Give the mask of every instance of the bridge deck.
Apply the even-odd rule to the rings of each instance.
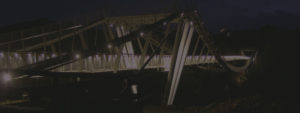
[[[114,62],[116,62],[116,55],[115,55],[96,54],[98,55],[87,57],[89,58],[82,59],[72,63],[63,66],[53,70],[51,71],[58,72],[106,72],[113,71],[114,69]],[[17,68],[22,66],[39,62],[48,59],[58,57],[54,54],[42,54],[44,53],[38,54],[28,53],[24,54],[12,53],[0,53],[0,64],[2,67],[2,69],[12,69]],[[118,71],[125,70],[139,69],[140,68],[139,64],[146,61],[141,61],[141,55],[121,55],[121,61],[118,67]],[[169,67],[171,60],[171,55],[157,55],[153,57],[153,58],[146,67],[147,69],[156,68],[162,68],[166,71],[169,71]],[[214,56],[187,56],[185,63],[185,65],[205,64],[210,63],[217,63],[217,62]],[[225,61],[245,60],[249,60],[250,58],[251,57],[243,56],[224,56]],[[74,56],[79,58],[81,56],[77,55],[79,56]],[[150,58],[146,55],[146,59]]]

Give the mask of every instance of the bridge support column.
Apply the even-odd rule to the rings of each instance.
[[[189,22],[186,20],[185,19],[184,26],[184,27],[181,39],[178,39],[180,34],[180,28],[178,29],[177,30],[176,38],[173,50],[172,58],[170,68],[169,75],[168,73],[167,89],[166,87],[167,93],[164,95],[168,95],[167,96],[165,104],[168,105],[172,105],[174,101],[175,96],[178,86],[181,75],[184,65],[185,61],[190,45],[191,40],[193,35],[194,29],[193,25]]]

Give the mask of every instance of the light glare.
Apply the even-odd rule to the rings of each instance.
[[[140,36],[143,37],[144,35],[143,31],[142,33],[141,31]]]
[[[166,26],[167,24],[167,22],[164,22],[163,25]]]
[[[79,59],[80,57],[80,55],[79,54],[75,54],[75,59]]]
[[[12,78],[10,74],[8,73],[3,73],[2,78],[3,82],[6,83],[12,80]]]
[[[112,48],[112,45],[110,44],[109,43],[107,47],[110,49]]]

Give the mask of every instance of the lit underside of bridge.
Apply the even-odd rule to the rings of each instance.
[[[220,65],[220,69],[236,72],[241,72],[245,71],[255,58],[256,53],[254,49],[254,54],[246,54],[247,50],[241,50],[229,52],[222,52],[223,48],[218,48],[206,30],[202,21],[196,11],[194,12],[163,14],[144,15],[136,16],[107,17],[96,19],[85,25],[83,24],[61,25],[55,28],[31,33],[34,31],[23,32],[15,40],[5,40],[0,42],[0,64],[2,73],[9,73],[15,78],[21,79],[21,76],[30,76],[41,75],[46,72],[75,72],[96,73],[107,72],[116,73],[123,70],[138,70],[142,71],[146,69],[161,68],[168,73],[168,77],[165,92],[165,105],[172,105],[173,103],[183,67],[191,65],[212,64],[216,64]],[[236,66],[230,63],[236,61],[244,61],[244,66]],[[7,37],[6,34],[1,37]]]
[[[80,59],[80,54],[75,54],[74,59],[78,59],[78,61],[68,64],[52,70],[50,71],[57,72],[91,72],[89,73],[109,72],[114,71],[114,65],[113,65],[116,61],[117,55],[113,55],[99,54],[84,59]],[[41,54],[35,54],[34,56],[30,53],[25,54],[21,55],[16,53],[6,53],[5,55],[1,52],[0,59],[2,69],[13,69],[28,65],[37,63],[37,62],[46,60],[48,59],[58,57],[54,54],[49,55]],[[120,60],[120,65],[118,66],[116,71],[123,70],[139,70],[141,67],[140,63],[146,61],[141,61],[141,55],[121,55]],[[171,55],[157,55],[153,57],[153,58],[145,68],[148,69],[157,68],[161,68],[165,71],[170,71]],[[201,56],[187,56],[184,65],[190,65],[209,64],[213,64],[218,63],[214,56],[205,55]],[[249,60],[251,58],[247,56],[222,56],[227,61]],[[149,59],[150,56],[145,56],[146,59]]]

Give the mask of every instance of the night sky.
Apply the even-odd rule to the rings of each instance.
[[[2,1],[0,5],[0,12],[1,16],[0,27],[11,24],[19,23],[19,22],[43,18],[55,19],[68,18],[85,15],[94,15],[104,11],[109,12],[109,15],[132,15],[138,13],[144,13],[165,11],[173,9],[175,4],[182,9],[189,9],[193,8],[198,9],[207,26],[210,31],[215,31],[223,27],[231,29],[239,29],[256,28],[266,24],[273,24],[285,28],[295,28],[300,25],[300,0],[194,0],[187,2],[183,2],[189,0],[178,0],[175,3],[174,0],[106,0],[12,0]]]

